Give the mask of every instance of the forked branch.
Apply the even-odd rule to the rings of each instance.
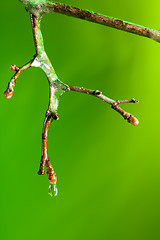
[[[128,100],[119,100],[115,101],[103,95],[99,90],[95,90],[95,91],[83,88],[76,87],[72,86],[68,86],[70,87],[70,90],[78,92],[84,93],[95,96],[100,99],[111,105],[111,107],[123,116],[123,118],[133,125],[135,126],[138,125],[139,122],[137,118],[135,118],[132,114],[125,112],[121,107],[120,109],[119,104],[126,103],[138,103],[138,101],[134,99]]]
[[[16,72],[12,78],[11,79],[5,92],[4,93],[5,97],[8,99],[10,99],[12,97],[16,83],[18,78],[23,71],[31,67],[32,64],[34,60],[34,58],[26,64],[21,67],[17,67],[16,65],[12,65],[10,66],[11,70]]]
[[[45,72],[49,85],[50,92],[49,97],[49,101],[48,108],[46,113],[43,127],[42,138],[42,152],[39,171],[38,172],[39,175],[44,175],[46,166],[49,181],[50,183],[49,191],[50,195],[57,195],[57,190],[56,186],[57,178],[53,168],[50,162],[48,154],[48,134],[50,125],[53,120],[58,120],[58,111],[59,99],[62,94],[68,91],[73,91],[85,93],[96,97],[102,100],[111,105],[112,108],[120,114],[130,123],[135,126],[138,124],[138,120],[134,116],[129,113],[125,112],[119,105],[123,103],[135,103],[139,102],[133,99],[129,100],[122,100],[115,101],[105,96],[101,92],[97,90],[95,91],[87,89],[77,87],[69,86],[65,84],[59,80],[51,63],[45,51],[42,33],[41,31],[40,24],[42,18],[46,13],[51,12],[56,12],[83,19],[93,22],[101,24],[119,29],[137,34],[143,36],[148,37],[160,42],[160,32],[155,30],[136,25],[129,23],[105,16],[88,11],[83,10],[73,7],[62,4],[57,3],[53,3],[53,1],[45,0],[19,0],[24,3],[26,8],[30,13],[32,25],[33,34],[35,46],[36,54],[33,59],[23,66],[18,68],[15,64],[11,66],[11,70],[15,71],[15,73],[8,85],[7,89],[4,94],[7,99],[11,98],[13,94],[16,82],[20,74],[25,70],[31,67],[39,67]]]

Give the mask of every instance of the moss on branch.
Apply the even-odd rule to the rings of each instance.
[[[48,134],[50,125],[53,120],[59,120],[58,111],[59,99],[62,94],[68,91],[74,91],[88,94],[94,96],[111,105],[112,108],[116,111],[126,120],[130,123],[135,126],[139,123],[137,119],[131,114],[126,112],[120,108],[119,104],[126,103],[135,103],[139,102],[133,99],[117,101],[111,99],[105,96],[101,92],[97,90],[95,91],[87,89],[71,86],[65,84],[59,80],[51,63],[45,51],[44,43],[40,25],[41,19],[43,15],[49,12],[55,12],[82,19],[101,24],[119,29],[137,34],[142,36],[149,37],[157,41],[160,41],[159,38],[160,34],[158,31],[149,29],[141,26],[136,25],[95,13],[91,11],[87,11],[83,10],[73,7],[47,0],[19,0],[24,4],[26,9],[30,12],[34,40],[36,53],[31,61],[21,67],[17,67],[16,65],[11,65],[11,70],[16,72],[11,79],[5,92],[5,97],[8,99],[12,97],[16,82],[20,74],[25,70],[31,67],[39,67],[45,72],[49,85],[50,92],[49,97],[49,102],[47,112],[46,112],[42,135],[42,154],[38,174],[42,176],[45,172],[44,168],[46,167],[48,176],[50,183],[49,193],[52,195],[56,195],[57,193],[56,184],[57,178],[53,168],[50,162],[48,154]]]

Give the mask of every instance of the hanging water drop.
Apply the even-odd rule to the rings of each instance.
[[[56,184],[51,184],[49,187],[49,194],[52,198],[52,196],[57,196],[58,192],[58,190]]]

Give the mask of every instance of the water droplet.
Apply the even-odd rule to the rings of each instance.
[[[49,187],[49,195],[52,196],[57,196],[58,192],[58,190],[56,184],[51,184]]]

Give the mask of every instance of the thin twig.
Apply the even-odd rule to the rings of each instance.
[[[135,118],[132,114],[125,112],[121,107],[120,109],[119,104],[124,103],[137,103],[139,102],[134,99],[128,100],[119,100],[115,101],[103,95],[99,90],[95,90],[95,91],[83,88],[76,87],[72,86],[69,86],[71,91],[74,91],[84,93],[95,96],[100,99],[111,105],[111,107],[123,116],[123,118],[133,125],[135,126],[138,125],[139,122],[137,118]]]
[[[128,100],[119,100],[115,101],[119,104],[126,103],[138,103],[138,101],[133,98],[134,99]]]
[[[50,184],[56,184],[57,179],[53,168],[50,162],[48,155],[48,133],[50,125],[53,120],[58,120],[58,116],[56,114],[52,114],[49,110],[47,110],[44,123],[42,135],[42,154],[41,158],[40,167],[38,173],[39,175],[43,175],[45,172],[44,168],[46,165],[47,170],[48,178],[50,182]]]
[[[55,173],[53,168],[50,162],[50,160],[48,156],[48,133],[50,125],[53,120],[58,120],[58,118],[57,114],[53,114],[53,113],[49,111],[51,110],[47,110],[44,123],[42,135],[42,154],[41,158],[40,167],[38,173],[39,175],[43,175],[45,172],[44,167],[46,166],[48,178],[50,183],[49,190],[49,194],[52,196],[56,196],[57,194],[57,189],[56,185],[57,179],[56,173]]]
[[[21,73],[25,70],[31,67],[34,60],[34,58],[26,64],[21,67],[17,67],[16,65],[11,65],[11,70],[16,71],[16,72],[8,84],[8,86],[5,92],[4,93],[5,97],[8,99],[10,99],[12,97],[16,83],[17,80]]]

